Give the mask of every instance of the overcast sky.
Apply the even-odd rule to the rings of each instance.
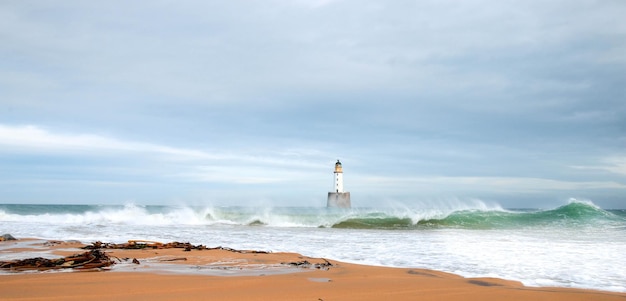
[[[0,202],[5,203],[189,204],[325,206],[327,192],[332,189],[334,161],[343,161],[345,188],[352,193],[353,206],[481,200],[506,207],[545,208],[566,204],[570,198],[589,200],[605,208],[626,208],[626,0],[510,1],[395,1],[339,0],[215,1],[26,1],[0,1]]]

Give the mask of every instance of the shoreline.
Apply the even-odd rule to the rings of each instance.
[[[118,300],[172,300],[176,299],[267,300],[378,300],[385,298],[396,300],[465,300],[469,299],[496,300],[508,299],[515,300],[626,300],[626,293],[583,289],[544,287],[526,287],[519,282],[493,278],[465,278],[454,274],[423,269],[384,267],[353,264],[319,258],[313,258],[294,253],[270,253],[246,251],[234,252],[228,249],[195,250],[146,248],[129,250],[111,249],[101,249],[119,262],[105,271],[32,272],[2,272],[0,286],[3,298],[14,300],[67,300],[111,298]],[[86,251],[80,249],[84,244],[74,241],[50,241],[35,239],[0,242],[0,260],[30,258],[34,255],[48,254],[52,257],[63,257]],[[327,268],[321,265],[326,262],[331,263]],[[304,266],[296,265],[304,262],[311,264]],[[131,263],[135,258],[140,264]]]

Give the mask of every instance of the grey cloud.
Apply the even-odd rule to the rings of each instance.
[[[217,149],[226,153],[249,153],[299,148],[317,150],[318,155],[305,157],[312,161],[339,156],[352,162],[353,171],[376,176],[439,177],[533,178],[547,187],[552,182],[569,188],[572,180],[584,183],[623,183],[623,175],[607,168],[579,168],[583,166],[605,166],[607,158],[624,157],[626,75],[626,24],[622,17],[625,6],[622,1],[497,1],[340,1],[110,2],[66,1],[58,4],[25,1],[0,3],[0,54],[4,59],[0,73],[0,119],[4,125],[39,125],[59,132],[104,133],[123,141],[135,141],[181,149]],[[197,175],[220,166],[202,163],[204,170],[189,166],[175,170],[181,175]],[[625,193],[617,186],[609,192],[591,194],[621,200]],[[280,174],[282,169],[267,162],[268,173]],[[248,180],[262,178],[256,169]],[[582,195],[597,188],[582,187]],[[178,186],[170,189],[178,193],[186,189]]]

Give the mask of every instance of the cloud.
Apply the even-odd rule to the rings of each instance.
[[[622,175],[626,175],[626,157],[613,157],[606,160],[607,166],[604,167],[604,169],[613,173],[619,174]]]
[[[267,155],[262,154],[263,150],[259,149],[251,154],[243,152],[236,152],[225,150],[221,152],[211,152],[203,150],[177,147],[143,142],[130,141],[94,134],[68,134],[52,132],[38,126],[32,125],[12,126],[0,124],[0,143],[6,152],[12,150],[23,151],[35,153],[64,153],[68,154],[77,153],[92,155],[105,154],[109,152],[115,152],[137,154],[165,155],[164,159],[175,161],[195,160],[216,161],[236,161],[268,165],[318,168],[322,166],[318,163],[313,163],[307,160],[308,156],[322,157],[327,155],[325,153],[314,149],[282,148],[273,150]]]
[[[0,124],[0,145],[4,146],[5,151],[10,149],[38,153],[62,152],[71,153],[84,153],[94,155],[98,153],[117,152],[164,155],[173,160],[232,160],[253,161],[261,163],[278,163],[282,161],[273,158],[268,158],[259,156],[218,153],[211,153],[203,150],[183,148],[142,142],[128,141],[96,134],[67,134],[51,132],[36,125],[10,126]],[[295,156],[298,152],[292,152]]]
[[[304,7],[318,8],[326,6],[336,2],[338,2],[341,0],[298,0],[293,2],[297,3],[299,5],[306,6]]]
[[[231,184],[262,184],[285,183],[305,181],[311,181],[311,171],[306,172],[299,168],[294,168],[291,166],[243,166],[238,164],[232,165],[223,165],[218,164],[207,166],[196,166],[189,171],[174,176],[191,181]],[[320,174],[320,171],[315,171],[314,174]]]
[[[595,170],[604,171],[619,175],[626,176],[626,156],[611,156],[601,160],[601,164],[593,166],[585,166],[577,165],[571,167],[575,169],[586,170]]]
[[[51,178],[80,177],[106,182],[127,180],[205,184],[253,184],[255,189],[288,183],[290,191],[303,191],[325,173],[338,156],[359,180],[352,183],[363,192],[376,190],[384,196],[386,187],[420,187],[413,192],[455,190],[539,191],[596,190],[619,191],[623,180],[623,121],[626,117],[624,70],[626,20],[621,15],[625,3],[618,1],[473,1],[368,1],[342,0],[235,2],[101,2],[67,1],[61,3],[3,2],[0,6],[0,56],[3,60],[0,82],[0,155],[13,159],[11,171],[25,170]],[[603,161],[607,154],[619,154]]]
[[[52,133],[35,125],[14,126],[0,125],[0,145],[4,145],[5,149],[14,148],[31,152],[54,152],[61,151],[82,153],[86,151],[105,152],[132,152],[162,154],[187,158],[206,159],[222,159],[224,157],[197,150],[178,148],[146,143],[125,141],[99,135],[89,134],[64,134]]]
[[[219,152],[211,152],[203,150],[177,147],[141,142],[129,141],[93,134],[65,134],[52,132],[35,125],[11,126],[0,124],[0,153],[42,155],[73,156],[102,157],[109,157],[112,153],[120,160],[149,160],[148,164],[165,164],[160,171],[164,176],[191,181],[230,183],[266,183],[292,181],[294,174],[290,169],[319,170],[327,166],[311,160],[311,158],[325,157],[325,153],[312,149],[279,149],[268,151],[245,152],[238,150],[227,150],[223,149]],[[143,166],[148,172],[156,172],[154,166]],[[115,172],[111,167],[103,169]],[[121,172],[129,173],[128,169]]]
[[[610,181],[570,181],[539,178],[515,177],[474,177],[452,176],[408,177],[387,177],[363,176],[353,180],[358,183],[360,188],[376,186],[395,192],[409,191],[413,192],[418,191],[441,194],[474,193],[529,193],[563,191],[575,191],[601,189],[611,189],[626,190],[626,184]]]

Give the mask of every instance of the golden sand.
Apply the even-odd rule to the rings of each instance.
[[[488,278],[470,279],[447,273],[428,270],[366,266],[308,257],[293,253],[242,253],[223,250],[142,249],[138,250],[104,250],[119,262],[108,271],[3,273],[0,277],[0,299],[5,300],[314,300],[508,300],[626,300],[626,294],[578,289],[525,287],[519,282]],[[11,242],[1,242],[4,246],[1,250],[2,254],[14,252],[27,254],[46,250],[62,257],[81,252],[77,243],[60,243],[44,246],[39,242],[34,242],[32,249],[21,244],[10,247]],[[139,264],[131,262],[136,258]]]

